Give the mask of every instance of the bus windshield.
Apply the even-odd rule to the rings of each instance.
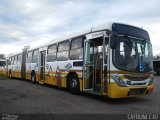
[[[150,42],[145,40],[140,40],[135,38],[131,38],[127,37],[128,38],[121,37],[117,37],[117,43],[116,48],[113,53],[113,62],[116,68],[117,67],[119,69],[134,72],[147,72],[152,71],[153,67],[152,62],[152,47]]]

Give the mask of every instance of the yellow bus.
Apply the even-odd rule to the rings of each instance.
[[[149,36],[148,32],[141,28],[129,25],[118,23],[110,23],[99,26],[90,28],[81,32],[59,38],[52,41],[36,48],[30,49],[25,49],[20,53],[9,56],[9,63],[7,68],[8,70],[8,75],[11,79],[13,77],[20,78],[30,80],[34,83],[47,84],[69,89],[72,93],[77,93],[80,91],[95,94],[112,98],[119,98],[135,96],[147,95],[152,93],[153,89],[153,74],[152,51],[152,47]]]

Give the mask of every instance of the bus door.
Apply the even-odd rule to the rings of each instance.
[[[41,51],[40,54],[40,78],[41,80],[45,80],[45,61],[46,51]]]
[[[88,90],[93,91],[94,86],[93,85],[94,81],[93,83],[94,79],[94,70],[93,66],[94,68],[93,61],[93,52],[92,41],[90,40],[86,40],[84,43],[84,58],[83,73],[83,88],[85,91]]]
[[[104,58],[105,48],[104,50],[105,43],[105,39],[104,34],[100,34],[102,35],[91,39],[88,38],[88,39],[84,41],[84,58],[83,75],[83,90],[86,91],[90,91],[95,93],[104,94],[106,93],[106,82],[107,78],[105,78],[105,73],[106,75],[107,69],[106,71],[107,66],[104,62]],[[93,37],[93,34],[92,35]]]
[[[108,68],[109,70],[108,65],[108,58],[109,60],[108,55],[108,44],[109,38],[104,35],[103,38],[103,70],[102,81],[101,86],[102,84],[102,89],[101,90],[103,95],[106,95],[107,93],[108,86],[107,88],[108,85],[107,83],[108,81],[107,82],[108,79]]]

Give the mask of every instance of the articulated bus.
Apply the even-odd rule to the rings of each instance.
[[[45,45],[32,49],[25,49],[20,53],[9,56],[8,61],[8,76],[11,78],[20,78],[30,80],[34,83],[47,84],[69,89],[72,93],[77,93],[80,91],[95,94],[112,98],[119,98],[144,95],[151,94],[153,90],[153,74],[152,51],[152,47],[149,36],[148,32],[140,28],[133,26],[124,24],[116,23],[109,23],[111,24],[100,25],[102,26],[93,27],[82,32],[74,34],[57,39],[53,40]]]

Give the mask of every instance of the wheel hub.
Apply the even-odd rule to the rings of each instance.
[[[71,83],[71,87],[74,88],[77,86],[77,82],[76,79],[72,79]]]

